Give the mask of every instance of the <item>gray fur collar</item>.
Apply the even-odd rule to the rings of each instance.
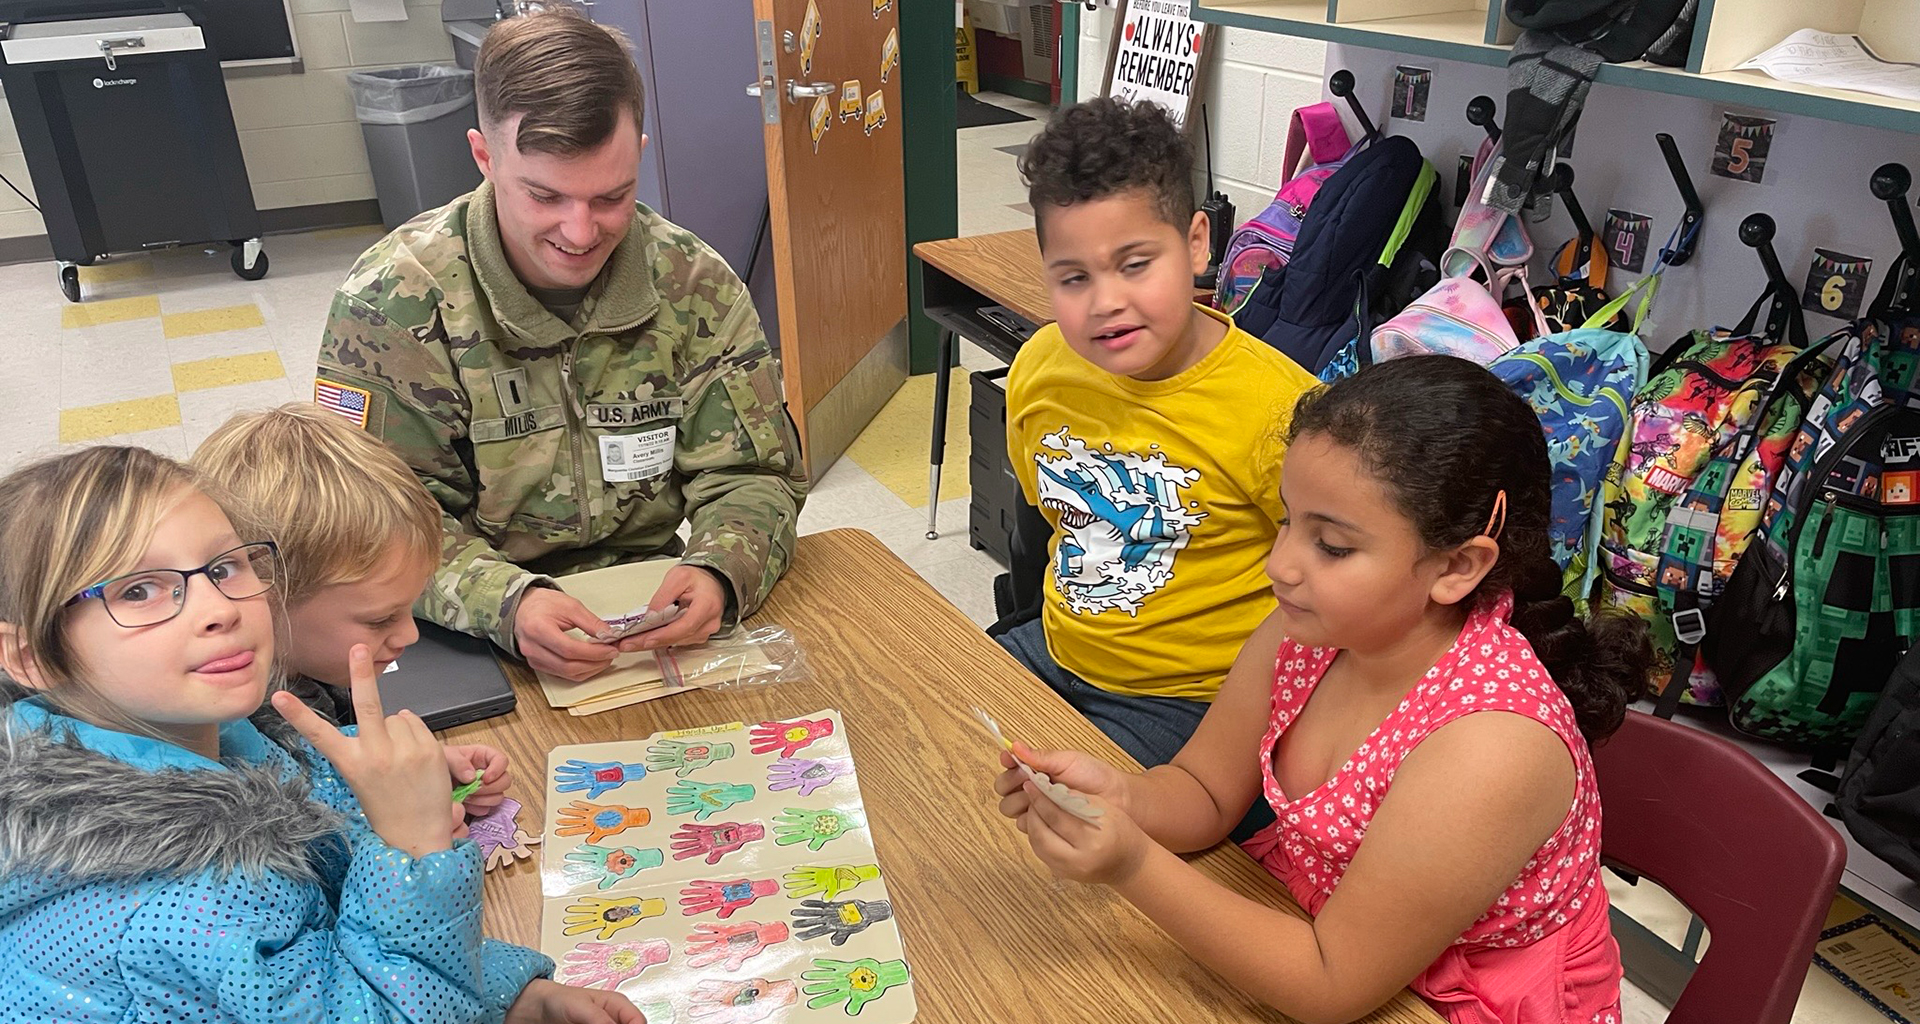
[[[340,814],[310,799],[306,774],[273,762],[223,771],[172,768],[155,771],[138,768],[42,730],[5,729],[6,703],[0,703],[0,905],[11,882],[58,875],[63,886],[157,877],[187,877],[211,869],[257,875],[269,871],[300,881],[315,880],[314,844],[341,831]],[[255,725],[298,763],[304,756],[279,714],[265,707],[252,718]]]

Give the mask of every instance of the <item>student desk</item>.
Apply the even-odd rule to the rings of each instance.
[[[964,336],[1009,364],[1026,338],[979,314],[981,308],[999,304],[1038,326],[1053,322],[1051,301],[1043,277],[1036,233],[1030,228],[1006,232],[917,243],[912,251],[921,261],[923,313],[941,327],[937,359],[930,464],[928,539],[936,539],[938,499],[944,452],[947,412],[957,337]]]
[[[980,315],[981,308],[1000,304],[1039,327],[1054,321],[1050,295],[1045,283],[1035,229],[1029,228],[1006,232],[917,243],[912,252],[921,259],[922,298],[924,314],[940,326],[931,446],[928,539],[937,539],[937,509],[944,450],[948,402],[957,337],[962,335],[1009,364],[1027,339]],[[1213,291],[1195,288],[1194,301],[1207,301]]]
[[[640,738],[662,729],[799,716],[828,706],[845,716],[865,805],[915,979],[920,1024],[973,1024],[983,1021],[1103,1022],[1113,1024],[1153,1021],[1251,1022],[1287,1019],[1255,1004],[1193,961],[1144,916],[1106,889],[1054,881],[1028,852],[1024,838],[998,814],[989,787],[998,765],[969,709],[980,705],[1019,736],[1041,744],[1076,747],[1127,765],[1121,750],[1036,680],[868,533],[844,529],[800,538],[791,569],[754,623],[784,625],[804,644],[808,679],[755,688],[692,692],[580,719],[548,707],[527,668],[509,665],[521,702],[509,716],[453,728],[442,737],[450,743],[490,743],[510,753],[523,826],[537,832],[544,820],[544,765],[553,746]],[[537,855],[487,874],[486,934],[526,945],[537,944],[541,899]],[[1227,843],[1195,858],[1202,872],[1258,901],[1299,912],[1279,883],[1236,847]],[[1366,1020],[1375,1024],[1438,1024],[1439,1017],[1405,991]]]

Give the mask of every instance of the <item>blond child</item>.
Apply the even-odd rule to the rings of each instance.
[[[95,447],[33,464],[0,480],[0,668],[0,938],[0,1019],[44,1021],[218,1020],[239,1022],[370,1021],[643,1024],[643,1017],[621,996],[552,983],[553,962],[535,951],[482,938],[480,851],[449,828],[450,782],[442,749],[415,715],[383,716],[368,649],[356,644],[348,656],[352,697],[362,710],[357,735],[336,730],[287,693],[262,708],[275,680],[275,592],[283,576],[273,544],[213,497],[188,467],[141,448]]]
[[[287,688],[307,704],[341,725],[354,722],[354,706],[348,697],[348,652],[356,645],[366,645],[379,674],[420,636],[411,610],[438,563],[441,536],[440,509],[408,467],[382,441],[313,403],[295,402],[271,410],[237,413],[205,440],[191,458],[200,475],[230,495],[278,544],[286,575],[278,587],[285,603],[282,664],[287,673]],[[484,814],[502,801],[508,782],[506,757],[489,747],[447,746],[450,766],[462,783],[477,770],[484,773],[483,787],[464,805],[469,814]]]

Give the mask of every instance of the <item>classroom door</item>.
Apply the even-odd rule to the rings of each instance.
[[[748,89],[759,96],[764,127],[771,236],[787,404],[800,430],[815,480],[827,470],[898,388],[908,372],[906,261],[897,0],[753,0],[759,80]]]

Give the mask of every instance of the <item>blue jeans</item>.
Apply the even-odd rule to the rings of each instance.
[[[1114,693],[1090,684],[1054,661],[1047,647],[1041,619],[1035,618],[996,638],[998,643],[1141,765],[1151,767],[1167,763],[1184,746],[1211,705],[1205,702],[1174,698],[1139,697]],[[1263,799],[1257,800],[1230,838],[1239,843],[1273,820],[1272,810]]]

